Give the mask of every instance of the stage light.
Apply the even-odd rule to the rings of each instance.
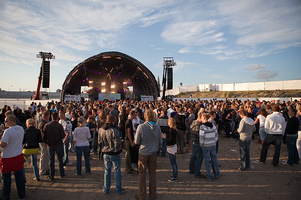
[[[101,92],[101,93],[105,93],[106,91],[106,89],[102,89]]]
[[[106,84],[106,82],[101,82],[101,86],[105,86]]]
[[[113,93],[115,93],[115,91],[110,92]]]
[[[93,81],[89,81],[89,83],[93,83]]]
[[[113,84],[112,83],[111,88],[115,88],[115,84]]]
[[[128,82],[123,82],[123,85],[126,85],[127,83]]]

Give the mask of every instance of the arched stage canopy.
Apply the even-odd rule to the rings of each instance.
[[[139,99],[141,95],[153,96],[155,100],[159,95],[159,88],[154,76],[150,70],[139,61],[125,54],[118,52],[104,52],[91,57],[80,63],[69,73],[64,82],[62,87],[61,98],[62,102],[64,99],[66,94],[75,95],[80,94],[82,85],[90,87],[90,97],[95,100],[98,96],[98,93],[120,93],[123,100],[126,96],[124,94],[128,92],[128,88],[133,88],[133,98]]]

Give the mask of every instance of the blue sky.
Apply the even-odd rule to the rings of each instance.
[[[118,51],[126,54],[140,61],[153,72],[154,76],[162,78],[162,69],[163,57],[170,56],[178,63],[174,68],[174,86],[185,85],[193,85],[205,83],[232,83],[266,81],[301,79],[301,0],[250,0],[246,1],[228,0],[219,1],[211,0],[85,0],[63,0],[42,1],[30,0],[0,0],[0,86],[1,90],[20,91],[32,91],[36,89],[41,59],[36,58],[36,54],[41,51],[52,52],[57,59],[51,61],[51,68],[50,91],[60,90],[68,73],[80,62],[90,57],[106,51]]]

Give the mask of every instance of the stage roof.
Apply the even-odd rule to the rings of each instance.
[[[139,61],[125,54],[118,52],[104,52],[97,55],[91,57],[80,63],[69,73],[64,82],[62,87],[61,100],[64,100],[65,94],[69,94],[73,95],[80,94],[82,86],[92,86],[94,91],[99,93],[106,87],[106,92],[110,90],[110,86],[114,85],[114,89],[116,93],[122,93],[123,89],[127,87],[133,87],[134,98],[140,98],[141,95],[153,96],[155,100],[159,95],[159,91],[158,84],[154,76],[150,70]],[[104,81],[106,84],[106,86],[103,85]],[[95,99],[97,97],[94,93]]]

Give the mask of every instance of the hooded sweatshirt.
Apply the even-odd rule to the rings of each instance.
[[[200,145],[203,149],[203,147],[208,147],[215,146],[218,138],[217,134],[217,130],[215,126],[210,122],[205,122],[200,126],[199,135]]]
[[[102,144],[102,151],[104,154],[113,155],[117,155],[121,153],[122,152],[121,145],[120,133],[119,132],[112,124],[108,123],[106,123],[101,127],[99,135],[100,135]]]
[[[251,141],[253,132],[256,130],[255,124],[253,119],[252,119],[248,117],[245,117],[247,118],[243,118],[240,122],[239,127],[237,130],[240,135],[240,140],[245,141]]]
[[[139,144],[140,146],[139,150],[139,154],[146,155],[150,155],[153,153],[158,151],[159,147],[162,143],[161,129],[160,128],[158,125],[152,122],[143,122],[145,123],[139,125],[136,132],[135,139],[135,144]]]

